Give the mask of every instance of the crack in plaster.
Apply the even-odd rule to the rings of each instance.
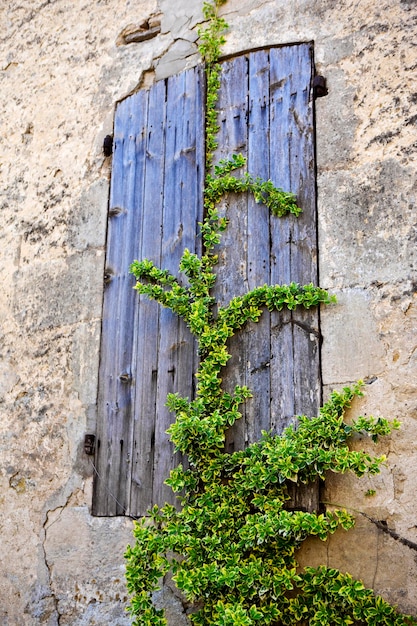
[[[59,626],[61,622],[62,615],[59,610],[59,601],[54,591],[53,572],[53,567],[48,558],[47,548],[48,536],[48,531],[54,523],[58,521],[62,513],[70,503],[77,491],[76,487],[70,485],[69,490],[67,494],[61,492],[55,496],[59,499],[64,498],[64,503],[51,508],[47,508],[44,514],[44,520],[42,524],[41,539],[42,561],[46,569],[47,579],[45,582],[47,588],[50,592],[50,595],[44,595],[42,599],[47,599],[49,598],[53,600],[55,617],[54,625]],[[54,519],[50,520],[53,515]]]
[[[61,618],[62,617],[59,611],[58,599],[53,590],[53,578],[52,565],[49,563],[46,546],[48,538],[47,533],[48,529],[58,520],[62,512],[67,505],[71,497],[71,493],[63,506],[59,506],[46,512],[44,521],[42,526],[43,530],[42,544],[43,560],[46,567],[48,578],[47,584],[51,593],[49,597],[53,599],[56,618],[56,624],[59,626]],[[57,511],[59,511],[57,516],[50,524],[49,522],[50,515]]]
[[[378,520],[368,515],[363,512],[360,512],[363,516],[371,522],[380,530],[384,533],[388,534],[392,538],[402,544],[413,550],[417,551],[417,543],[414,542],[404,537],[392,529],[387,525],[385,521]]]
[[[137,93],[140,89],[146,89],[152,86],[155,82],[156,68],[164,61],[164,57],[169,54],[173,47],[179,42],[184,42],[191,46],[196,44],[182,37],[177,37],[169,42],[163,50],[155,56],[154,55],[150,66],[142,71],[136,84],[129,92],[123,95],[117,102],[118,103]],[[195,50],[183,55],[177,55],[173,61],[176,62],[185,61],[198,53],[198,50],[196,46]],[[161,37],[167,36],[163,33],[161,33]]]
[[[177,43],[184,42],[190,47],[190,53],[179,54],[174,57],[176,58],[171,60],[176,61],[181,61],[186,59],[198,53],[198,49],[195,43],[183,37],[176,37],[170,42],[164,50],[153,57],[153,64],[155,61],[159,62],[163,61],[165,57]],[[195,50],[191,51],[191,47],[195,46]]]

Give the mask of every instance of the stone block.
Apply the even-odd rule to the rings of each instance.
[[[13,308],[16,321],[25,328],[28,332],[73,324],[77,322],[100,318],[101,314],[103,279],[103,269],[104,253],[100,251],[92,251],[81,254],[76,254],[61,260],[57,260],[49,263],[37,263],[19,270],[15,275],[15,287]]]
[[[123,555],[127,545],[133,541],[132,532],[132,520],[124,518],[91,518],[87,507],[68,507],[50,514],[46,526],[45,553],[48,566],[51,573],[51,586],[57,602],[57,609],[60,616],[60,623],[69,626],[90,626],[94,624],[116,624],[120,626],[128,626],[131,622],[126,612],[128,597],[124,577],[124,562]]]
[[[320,274],[322,284],[328,287],[368,286],[374,283],[391,283],[413,276],[417,261],[417,249],[415,243],[415,173],[392,160],[362,166],[351,171],[328,171],[319,175],[319,216]]]
[[[109,182],[105,179],[100,179],[85,191],[81,195],[80,199],[68,220],[68,243],[76,250],[85,250],[91,248],[97,248],[104,247],[106,234]]]
[[[74,375],[74,388],[77,393],[82,404],[87,407],[96,404],[98,377],[100,338],[100,330],[101,326],[99,321],[79,324],[75,330],[73,337],[71,368]]]
[[[323,384],[328,385],[336,385],[376,376],[384,369],[385,361],[385,353],[384,346],[378,334],[378,329],[370,305],[370,294],[364,290],[358,289],[348,289],[337,293],[338,304],[322,308],[321,317],[321,328],[324,339],[322,349],[322,368]]]

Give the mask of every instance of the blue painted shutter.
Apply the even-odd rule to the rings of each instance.
[[[99,386],[96,467],[93,504],[94,515],[143,515],[151,505],[174,500],[169,489],[162,483],[178,460],[165,432],[172,419],[165,406],[166,394],[173,391],[192,398],[196,365],[196,346],[182,320],[136,293],[128,269],[133,259],[150,258],[159,266],[177,274],[179,260],[185,247],[200,253],[197,222],[202,220],[202,196],[204,169],[204,75],[200,66],[139,92],[120,103],[116,109],[107,250]],[[222,303],[263,283],[317,282],[317,263],[312,84],[312,45],[299,44],[248,53],[224,62],[218,106],[220,130],[217,159],[239,152],[247,156],[247,169],[255,176],[272,179],[275,184],[296,193],[304,212],[300,218],[272,219],[266,207],[255,204],[252,196],[225,197],[222,208],[231,220],[219,250],[218,279],[213,293]],[[232,339],[230,346],[232,357],[223,376],[226,385],[247,384],[255,395],[243,408],[244,414],[227,435],[227,450],[235,450],[259,438],[262,430],[282,431],[296,413],[316,414],[320,398],[320,379],[318,314],[314,310],[264,314],[260,323],[254,324]],[[299,495],[297,504],[313,507],[315,494]]]

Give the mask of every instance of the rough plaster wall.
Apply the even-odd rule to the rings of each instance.
[[[114,103],[142,84],[170,75],[196,62],[196,25],[201,18],[201,0],[45,0],[11,0],[0,7],[0,122],[1,283],[0,374],[0,516],[2,547],[0,558],[0,623],[6,625],[43,625],[126,624],[122,552],[130,539],[131,521],[122,518],[100,519],[90,517],[92,466],[83,452],[84,433],[94,431],[107,196],[110,163],[101,154],[102,137],[111,131]],[[224,11],[231,27],[225,53],[269,44],[314,40],[317,69],[328,78],[329,96],[317,101],[317,143],[321,284],[339,294],[339,305],[323,312],[323,375],[325,390],[366,377],[367,399],[356,404],[357,411],[401,418],[404,427],[376,449],[388,455],[388,464],[379,477],[358,481],[345,477],[330,480],[323,499],[363,511],[410,540],[417,541],[414,495],[417,484],[417,405],[415,139],[417,92],[415,79],[417,28],[417,7],[414,0],[229,0]],[[324,562],[350,571],[406,610],[417,614],[416,553],[378,530],[369,520],[359,514],[356,530],[333,537],[326,543],[311,541],[302,554],[306,564]],[[123,33],[135,31],[149,16],[161,18],[161,34],[144,42],[121,45]],[[156,600],[168,606],[173,626],[185,623],[178,601],[167,587]],[[374,497],[365,497],[367,489],[377,489]]]

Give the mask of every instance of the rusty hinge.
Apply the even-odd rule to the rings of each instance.
[[[103,153],[105,157],[108,157],[112,155],[113,149],[113,136],[109,135],[106,135],[103,141]]]
[[[316,75],[313,80],[313,94],[314,98],[325,97],[328,93],[328,91],[326,82],[326,78],[320,75]]]
[[[84,440],[84,450],[85,454],[90,455],[94,455],[95,451],[95,444],[96,438],[94,434],[86,434]]]

